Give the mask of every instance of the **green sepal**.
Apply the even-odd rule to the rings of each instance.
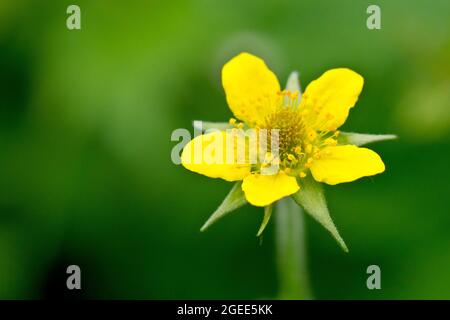
[[[291,72],[288,78],[285,89],[293,93],[298,92],[301,94],[301,91],[299,79],[299,73],[296,71],[292,71],[294,72]]]
[[[359,146],[375,142],[388,140],[392,140],[397,138],[397,136],[393,134],[367,134],[348,132],[340,132],[337,139],[339,144],[344,144],[342,145],[349,144]]]
[[[205,121],[197,120],[192,122],[195,129],[200,130],[203,132],[209,130],[213,130],[213,129],[222,131],[223,130],[230,129],[234,126],[227,122],[211,122]],[[201,128],[199,125],[200,121],[201,123]]]
[[[242,182],[240,181],[235,183],[235,184],[223,201],[220,205],[215,211],[209,218],[201,228],[200,231],[204,231],[214,223],[229,213],[233,211],[247,203],[244,193],[241,186]]]
[[[285,89],[293,93],[298,92],[298,103],[300,103],[302,93],[301,90],[299,78],[299,73],[296,71],[292,71],[294,72],[291,72],[288,78]],[[285,96],[285,102],[287,105],[288,100],[287,96],[286,98]]]
[[[326,229],[330,232],[345,252],[349,251],[344,241],[340,235],[330,215],[326,202],[323,190],[322,185],[314,180],[309,174],[308,176],[300,180],[299,183],[301,187],[299,191],[291,196],[300,206]]]
[[[269,221],[273,211],[273,205],[269,205],[264,208],[264,215],[263,220],[257,234],[257,237],[259,237],[265,229]]]

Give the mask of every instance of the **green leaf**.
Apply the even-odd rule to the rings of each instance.
[[[388,140],[392,140],[397,138],[397,136],[393,134],[367,134],[347,132],[340,132],[339,136],[338,137],[338,143],[341,144],[351,144],[353,145],[360,146],[374,142]]]
[[[301,179],[299,183],[301,186],[300,190],[292,196],[295,201],[304,208],[307,213],[308,213],[324,227],[327,229],[336,240],[344,251],[348,253],[348,249],[344,241],[340,235],[331,217],[328,209],[323,191],[322,185],[317,182],[309,175],[305,178]]]
[[[271,205],[264,207],[264,215],[262,223],[257,234],[257,237],[259,237],[265,229],[265,228],[269,221],[272,214],[273,208],[273,206]]]
[[[229,193],[226,197],[221,204],[200,229],[203,232],[215,222],[223,217],[227,214],[233,211],[247,203],[246,199],[241,187],[242,182],[240,181],[235,183],[235,184]]]
[[[206,122],[208,121],[195,120],[193,123],[194,128],[203,132],[207,130],[211,130],[213,129],[220,130],[224,130],[228,129],[233,128],[233,126],[227,122]]]

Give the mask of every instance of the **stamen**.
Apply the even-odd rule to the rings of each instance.
[[[268,165],[276,162],[277,165],[288,174],[302,178],[306,177],[309,169],[314,161],[330,154],[330,152],[322,152],[323,148],[338,145],[337,138],[340,132],[335,130],[337,122],[333,114],[329,113],[323,114],[324,110],[308,106],[299,110],[299,91],[292,91],[284,90],[276,93],[281,99],[277,100],[277,107],[276,111],[268,116],[260,129],[267,130],[267,152],[264,157],[263,164]],[[272,142],[275,138],[278,143],[276,152],[279,157],[273,157]],[[323,128],[321,131],[314,128]]]
[[[297,110],[288,106],[283,106],[274,113],[269,116],[266,120],[266,126],[270,136],[271,129],[277,129],[279,134],[278,135],[280,154],[286,154],[292,150],[296,146],[301,145],[304,135],[304,127],[301,115]]]
[[[307,168],[310,168],[312,164],[313,160],[313,158],[308,158],[305,164],[306,169]]]
[[[328,137],[330,138],[325,139],[323,143],[324,145],[329,146],[333,146],[337,145],[337,141],[332,137]]]
[[[312,145],[311,144],[307,144],[305,149],[306,153],[310,154],[312,151]]]

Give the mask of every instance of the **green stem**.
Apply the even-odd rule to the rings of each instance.
[[[279,299],[311,299],[307,267],[304,226],[304,212],[289,196],[277,202],[275,210],[276,228],[276,234],[277,266],[279,281]]]

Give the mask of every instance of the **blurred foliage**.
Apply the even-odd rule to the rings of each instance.
[[[325,299],[450,298],[450,214],[445,202],[449,192],[450,66],[450,3],[446,1],[377,1],[382,13],[382,30],[366,29],[368,1],[237,1],[77,1],[82,13],[82,30],[68,31],[65,26],[67,1],[4,0],[0,2],[0,298],[82,297],[87,298],[274,298],[277,288],[273,239],[273,222],[268,225],[261,246],[255,236],[263,211],[245,206],[204,233],[198,231],[232,186],[227,182],[203,178],[171,163],[170,150],[177,143],[169,140],[174,128],[190,128],[192,120],[226,121],[230,116],[220,82],[220,70],[225,61],[240,51],[248,51],[263,57],[283,82],[292,69],[299,69],[303,87],[329,68],[347,66],[365,76],[365,88],[343,131],[399,134],[400,140],[373,145],[388,166],[385,174],[326,189],[331,213],[351,252],[345,255],[319,225],[307,217],[309,263],[315,297]],[[65,267],[76,263],[82,268],[82,293],[70,293],[65,290]],[[382,290],[369,291],[366,287],[366,267],[372,263],[382,267]]]

